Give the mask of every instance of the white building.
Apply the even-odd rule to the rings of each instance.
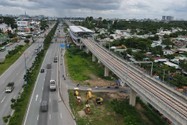
[[[3,23],[1,24],[0,25],[0,29],[2,32],[6,32],[7,30],[11,30],[12,32],[11,26],[10,28],[7,24]]]

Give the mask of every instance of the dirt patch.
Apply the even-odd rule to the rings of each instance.
[[[96,79],[86,80],[85,79],[84,84],[89,84],[91,86],[96,86],[100,87],[107,86],[114,86],[115,84],[115,82],[101,79],[102,78],[94,78]]]
[[[121,100],[128,99],[129,97],[129,95],[125,93],[118,93],[114,92],[116,93],[107,93],[107,95],[110,99],[114,99]]]
[[[78,111],[79,116],[82,117],[86,116],[85,112],[81,110],[82,111]]]

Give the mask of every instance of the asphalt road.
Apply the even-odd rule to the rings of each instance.
[[[17,98],[18,94],[22,89],[22,85],[24,84],[24,79],[23,79],[25,72],[25,61],[26,63],[26,67],[29,68],[34,60],[36,55],[35,49],[39,48],[38,47],[38,45],[42,45],[43,43],[43,38],[38,38],[37,41],[37,43],[33,43],[15,63],[10,66],[0,77],[0,125],[4,125],[4,123],[2,119],[2,117],[9,115],[13,112],[12,111],[10,107],[11,103],[11,99],[13,98]],[[5,93],[5,88],[8,83],[14,81],[15,83],[15,87],[12,93],[8,93],[10,94]]]
[[[64,40],[63,38],[57,38],[57,42],[55,44],[55,40],[51,40],[53,41],[49,48],[47,52],[44,60],[41,67],[45,68],[45,73],[41,73],[39,74],[36,82],[27,112],[23,125],[74,125],[75,123],[68,109],[63,100],[60,96],[59,91],[60,84],[59,77],[59,70],[60,60],[56,63],[53,62],[54,57],[60,55],[60,42]],[[50,79],[54,79],[58,84],[58,88],[57,91],[52,91],[54,92],[49,91],[49,83]],[[48,105],[48,112],[41,112],[40,109],[40,104],[42,100],[46,100],[49,102]],[[52,64],[52,68],[50,69],[46,69],[46,65],[48,64],[50,63]],[[60,33],[58,29],[56,32],[56,36]],[[67,91],[63,92],[67,94]]]

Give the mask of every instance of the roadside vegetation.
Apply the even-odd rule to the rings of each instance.
[[[14,114],[10,117],[9,121],[8,125],[21,125],[24,119],[25,114],[27,110],[28,105],[33,89],[35,82],[37,77],[43,60],[45,56],[47,50],[50,45],[50,43],[55,32],[58,24],[58,22],[49,33],[46,37],[44,41],[44,49],[43,49],[38,53],[32,66],[28,69],[26,74],[24,78],[25,78],[26,83],[23,87],[23,92],[21,93],[20,94],[17,99],[13,99],[11,100],[12,102],[11,107],[14,111]],[[5,115],[4,119],[8,122],[8,120],[5,119],[7,118]]]
[[[0,75],[3,74],[4,70],[5,71],[18,59],[29,46],[28,44],[24,45],[25,46],[21,45],[17,46],[14,50],[10,51],[9,52],[4,61],[5,62],[0,63],[0,67],[1,71],[0,69]]]

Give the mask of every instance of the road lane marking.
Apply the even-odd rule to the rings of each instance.
[[[51,114],[49,114],[49,120],[51,120]]]
[[[38,95],[37,93],[35,101],[37,101],[38,97]]]
[[[42,86],[42,90],[43,92],[43,88]]]
[[[39,80],[39,76],[38,74],[37,79],[35,83],[33,92],[30,100],[29,105],[27,109],[26,114],[24,121],[24,124],[22,125],[26,125],[26,123],[28,116],[31,104],[34,97],[34,93]],[[46,60],[47,56],[45,56],[43,61],[42,64],[42,68],[44,64],[45,61],[46,63]],[[47,50],[46,55],[48,55],[49,51],[48,52]]]
[[[1,101],[2,104],[4,100],[5,100],[6,96],[4,97],[3,98]]]
[[[39,118],[39,115],[37,115],[37,122]]]
[[[62,120],[62,113],[60,113],[60,117]]]
[[[49,100],[50,104],[51,102],[51,97]]]

